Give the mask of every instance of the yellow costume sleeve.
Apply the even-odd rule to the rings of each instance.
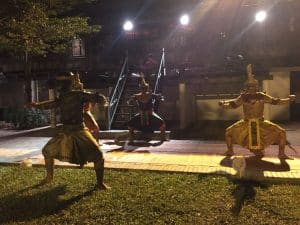
[[[290,99],[289,98],[285,98],[281,99],[282,98],[276,98],[266,94],[262,93],[264,97],[263,100],[264,98],[264,103],[268,103],[274,105],[281,105],[288,104],[290,103]]]
[[[242,96],[241,95],[239,96],[235,99],[228,100],[223,102],[223,107],[226,109],[233,109],[237,108],[243,104]]]
[[[94,94],[86,92],[84,92],[83,97],[84,102],[91,102],[98,103],[103,106],[104,106],[108,105],[108,102],[105,96],[101,94]]]
[[[57,101],[58,100],[49,100],[47,101],[39,102],[35,104],[35,107],[39,109],[52,109],[57,107],[58,106]]]

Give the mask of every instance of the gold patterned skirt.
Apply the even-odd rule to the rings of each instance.
[[[84,125],[63,125],[59,130],[58,134],[54,137],[46,144],[42,150],[44,157],[50,157],[58,159],[58,160],[75,164],[84,164],[87,162],[91,162],[96,161],[103,158],[103,154],[100,149],[99,145],[88,130]]]
[[[250,150],[264,150],[268,146],[274,144],[279,144],[281,138],[285,137],[285,130],[278,125],[267,120],[259,119],[254,119],[246,120],[242,119],[232,125],[226,129],[226,135],[232,137],[232,142]]]

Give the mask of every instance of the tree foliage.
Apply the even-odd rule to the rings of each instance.
[[[94,2],[96,2],[99,0],[3,0],[5,1],[0,1],[0,21],[22,13],[23,10],[27,8],[32,6],[33,4],[37,4],[41,5],[46,9],[48,14],[52,16],[60,16],[68,13],[73,10],[77,8],[81,8],[86,5],[88,5]]]
[[[24,66],[26,101],[31,102],[31,88],[30,84],[32,76],[31,71],[32,59],[36,56],[45,56],[49,53],[65,53],[70,46],[70,42],[81,35],[82,35],[100,31],[100,26],[93,26],[89,25],[87,17],[75,16],[67,16],[72,14],[68,13],[74,6],[80,3],[90,2],[93,0],[72,0],[68,1],[64,0],[9,0],[0,2],[0,24],[1,28],[0,39],[0,50],[5,50],[9,52],[13,52],[17,55],[24,56]]]
[[[10,50],[18,54],[26,53],[33,56],[41,55],[45,55],[49,52],[57,53],[66,51],[69,44],[72,39],[82,34],[86,34],[99,31],[99,26],[90,26],[88,23],[88,18],[76,16],[72,17],[54,16],[53,9],[49,10],[45,5],[38,3],[24,5],[20,4],[24,8],[17,14],[8,16],[1,22],[3,26],[3,31],[0,35],[0,48]]]

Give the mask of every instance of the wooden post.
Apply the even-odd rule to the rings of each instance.
[[[53,128],[57,127],[56,126],[56,114],[55,110],[56,111],[55,109],[51,109],[50,112],[50,126]],[[55,98],[55,89],[49,89],[49,100],[54,100]]]
[[[186,84],[184,83],[179,83],[179,111],[180,125],[180,129],[182,129],[186,128],[187,124],[187,120],[186,101]]]

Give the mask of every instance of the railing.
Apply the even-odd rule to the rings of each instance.
[[[161,81],[160,83],[162,77],[166,76],[165,58],[165,51],[163,47],[162,52],[162,54],[159,67],[158,72],[156,76],[155,85],[153,89],[153,93],[156,94],[159,90],[159,85],[161,85]],[[155,98],[152,103],[154,107],[154,108],[155,113],[158,109],[159,105],[159,100]]]
[[[108,112],[108,129],[111,129],[111,127],[120,99],[122,95],[127,78],[128,74],[128,56],[127,56],[124,61],[119,77],[117,83],[115,87],[112,95],[110,99],[109,107]]]
[[[153,92],[155,95],[158,91],[159,84],[162,76],[163,78],[166,74],[165,59],[165,51],[163,47],[162,51],[162,54],[160,63],[157,75],[156,74],[156,79],[154,89],[153,87]]]

